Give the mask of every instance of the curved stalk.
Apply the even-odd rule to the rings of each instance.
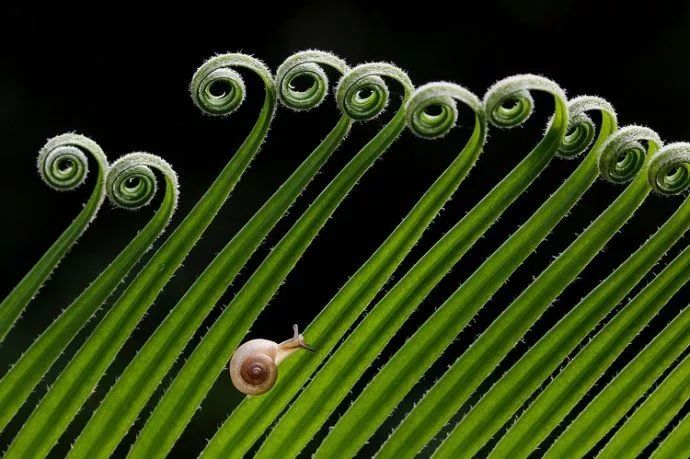
[[[562,453],[573,451],[587,452],[630,408],[634,403],[654,382],[690,343],[690,311],[685,310],[621,371],[576,418],[554,444],[549,452],[550,457],[562,457]],[[690,144],[672,144],[662,151],[656,162],[659,166],[651,176],[653,183],[658,183],[663,187],[665,181],[672,180],[674,189],[679,190],[690,183],[689,177],[690,165]],[[666,267],[671,273],[688,270],[689,250],[684,251]],[[647,445],[639,442],[646,436],[638,433],[638,439],[629,438],[630,453],[633,454],[633,445],[643,448]],[[616,446],[608,446],[604,450],[614,451],[620,448],[620,440],[612,441]],[[619,439],[626,436],[616,434]],[[667,175],[672,172],[676,177]],[[685,280],[690,280],[688,275]]]
[[[338,174],[274,248],[264,261],[230,303],[193,352],[149,418],[129,453],[129,457],[163,457],[168,453],[226,364],[229,356],[239,344],[251,325],[321,229],[348,193],[369,168],[397,138],[405,126],[405,110],[402,106],[392,119]],[[336,93],[339,109],[353,120],[368,120],[381,113],[388,101],[388,89],[379,75],[392,77],[402,85],[404,92],[404,103],[415,89],[406,74],[399,69],[388,64],[373,63],[356,66],[341,79]]]
[[[146,311],[183,261],[217,213],[257,152],[266,135],[275,110],[276,92],[270,71],[258,60],[242,54],[228,54],[214,57],[201,66],[194,76],[191,86],[193,100],[206,114],[225,115],[237,109],[244,98],[244,85],[238,73],[229,67],[240,67],[250,70],[261,78],[265,87],[264,103],[258,119],[248,137],[205,194],[129,285],[58,378],[48,394],[42,400],[16,438],[14,444],[27,445],[27,451],[40,456],[48,453],[82,405],[92,393],[99,380]],[[12,447],[12,455],[20,454],[21,448]]]
[[[484,232],[536,177],[558,151],[567,130],[568,114],[564,92],[553,81],[531,75],[521,75],[502,80],[489,90],[485,98],[485,106],[489,121],[500,127],[514,126],[525,121],[532,112],[533,102],[528,90],[545,91],[554,97],[555,111],[544,138],[523,161],[428,252],[417,263],[388,293],[372,310],[316,375],[280,420],[259,451],[256,457],[274,457],[278,455],[295,455],[307,444],[392,336],[427,294]]]
[[[156,193],[156,178],[151,168],[158,170],[163,174],[166,185],[166,192],[158,211],[144,231],[153,230],[157,232],[147,235],[139,234],[135,239],[155,239],[161,229],[165,227],[177,204],[178,196],[178,182],[176,174],[167,162],[156,156],[145,153],[133,153],[124,156],[114,163],[108,175],[107,182],[108,196],[115,205],[126,208],[134,209],[147,205]],[[44,444],[28,432],[36,432],[41,424],[53,420],[51,411],[46,410],[42,413],[37,410],[25,424],[6,452],[5,457],[38,457],[47,453],[52,444]],[[61,337],[58,329],[50,332],[48,336]],[[73,310],[69,312],[70,317],[76,314]],[[58,325],[64,324],[58,319]],[[61,407],[57,403],[56,410]],[[40,341],[42,346],[47,343]],[[94,307],[92,304],[85,307]]]
[[[409,100],[406,110],[407,124],[413,133],[426,138],[436,138],[446,134],[456,124],[457,114],[456,99],[470,107],[476,116],[472,135],[457,157],[426,192],[410,212],[369,259],[346,283],[312,323],[304,333],[317,338],[314,344],[317,350],[313,357],[307,356],[282,362],[280,372],[280,378],[275,387],[261,397],[246,397],[228,418],[201,455],[213,457],[242,457],[253,444],[278,416],[282,410],[346,332],[390,277],[420,238],[442,207],[453,195],[480,155],[486,136],[486,121],[481,101],[462,87],[449,83],[430,83],[418,88]],[[431,107],[441,108],[438,116],[431,117],[425,112]]]
[[[347,134],[353,122],[344,114],[333,130],[214,259],[189,289],[139,351],[100,405],[70,451],[70,457],[109,457],[127,432],[163,378],[213,307],[270,230],[284,215],[336,149]],[[331,65],[343,74],[349,69],[344,62],[331,54],[315,51],[307,51],[291,56],[277,71],[276,85],[281,102],[288,107],[304,110],[318,106],[328,92],[328,82],[325,74],[318,64]],[[290,80],[302,76],[311,76],[313,85],[302,93],[291,88]]]
[[[28,304],[33,299],[60,261],[76,242],[96,216],[105,198],[105,179],[109,167],[107,159],[102,149],[93,141],[83,136],[70,133],[49,139],[45,146],[40,150],[37,163],[39,173],[43,181],[52,188],[59,191],[73,190],[85,182],[88,172],[88,163],[87,154],[95,160],[97,165],[97,175],[93,191],[82,210],[68,227],[0,304],[0,342],[1,344]]]
[[[0,432],[4,429],[66,347],[142,256],[164,231],[176,208],[178,195],[178,184],[176,175],[170,166],[161,159],[144,153],[132,153],[117,160],[112,166],[108,175],[107,188],[111,200],[116,206],[132,209],[136,209],[145,205],[152,199],[155,192],[155,179],[146,164],[151,163],[160,164],[157,168],[165,171],[166,178],[171,184],[171,195],[166,197],[160,207],[151,220],[82,294],[42,333],[0,381]],[[129,184],[122,179],[135,180]]]
[[[524,355],[516,364],[512,366],[472,409],[455,429],[466,438],[472,438],[477,445],[483,445],[501,428],[529,397],[587,335],[590,330],[611,311],[652,268],[669,248],[683,235],[690,225],[690,200],[686,200],[668,221],[628,259],[584,298],[557,324],[532,347]]]

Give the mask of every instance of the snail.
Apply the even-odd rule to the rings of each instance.
[[[242,344],[234,353],[230,361],[229,370],[233,385],[241,392],[248,395],[260,395],[271,389],[275,383],[278,373],[278,365],[286,358],[294,352],[300,349],[305,349],[313,352],[315,350],[305,342],[303,336],[299,333],[297,325],[293,325],[294,335],[291,339],[278,343],[263,339],[255,339]]]

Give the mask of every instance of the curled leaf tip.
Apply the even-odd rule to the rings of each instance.
[[[366,63],[354,67],[341,78],[336,91],[336,97],[339,109],[346,115],[356,121],[363,121],[370,120],[380,115],[388,105],[390,94],[388,87],[381,77],[389,77],[395,80],[403,86],[406,98],[410,96],[414,90],[414,86],[406,73],[394,65],[386,63]]]
[[[132,210],[138,209],[149,204],[157,192],[157,181],[154,173],[151,168],[158,169],[170,182],[173,195],[173,207],[176,207],[179,191],[178,177],[168,162],[155,155],[141,152],[136,152],[125,155],[114,162],[108,175],[106,183],[107,194],[111,202],[116,206]]]
[[[85,136],[73,133],[67,133],[49,139],[39,152],[37,160],[38,171],[43,181],[52,188],[59,191],[65,191],[75,189],[85,182],[89,171],[87,154],[91,155],[99,164],[102,169],[107,170],[109,166],[104,152],[98,144]]]
[[[471,109],[478,118],[479,123],[485,124],[485,117],[482,103],[476,95],[459,85],[448,82],[434,82],[423,85],[416,89],[406,104],[406,121],[409,128],[416,136],[430,139],[443,137],[456,125],[458,117],[458,110],[456,101],[460,101]],[[432,108],[436,108],[438,112],[433,114],[428,111]]]
[[[510,128],[518,126],[527,121],[533,112],[534,106],[534,101],[529,91],[534,90],[548,92],[561,99],[566,100],[565,92],[560,86],[548,78],[531,74],[522,74],[508,77],[495,83],[487,92],[484,98],[484,104],[489,122],[498,128]]]
[[[596,134],[597,128],[594,122],[585,112],[597,110],[606,113],[615,126],[617,123],[617,116],[615,110],[611,104],[602,98],[594,96],[578,96],[568,101],[568,110],[569,116],[568,127],[568,131],[561,145],[557,154],[560,158],[569,159],[573,159],[589,149],[593,142]]]
[[[603,146],[600,154],[598,164],[601,177],[612,183],[625,183],[631,180],[644,166],[648,159],[649,155],[663,146],[663,142],[654,130],[641,126],[631,125],[622,128],[609,137]],[[641,142],[648,142],[648,147],[644,146]]]
[[[195,73],[190,84],[190,90],[193,101],[203,112],[211,115],[224,116],[231,114],[241,105],[245,98],[246,90],[243,78],[233,67],[239,67],[249,69],[261,77],[267,90],[275,94],[276,90],[271,72],[263,62],[249,55],[238,53],[215,55],[203,63]]]
[[[289,57],[278,67],[275,78],[279,101],[285,106],[296,111],[308,110],[316,107],[324,101],[329,89],[329,79],[321,65],[327,65],[335,69],[341,74],[346,74],[349,68],[344,60],[331,53],[317,50],[308,50],[293,54]],[[300,80],[308,79],[310,83],[306,89],[299,89],[296,84]]]
[[[675,142],[664,146],[651,157],[648,172],[648,180],[650,185],[655,192],[664,195],[675,195],[687,190],[690,185],[690,143],[684,142]]]

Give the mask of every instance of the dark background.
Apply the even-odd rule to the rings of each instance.
[[[6,294],[77,214],[91,187],[70,193],[55,193],[42,184],[35,170],[35,155],[48,137],[73,130],[97,140],[112,160],[129,151],[143,150],[164,156],[181,175],[182,199],[174,224],[193,206],[251,128],[263,97],[260,84],[248,75],[248,99],[239,111],[225,120],[200,115],[186,89],[194,70],[207,58],[218,52],[241,51],[255,55],[274,69],[293,52],[308,48],[331,50],[353,64],[384,59],[405,69],[416,84],[439,80],[456,81],[481,96],[495,80],[520,72],[540,73],[557,81],[570,95],[595,94],[605,97],[617,108],[622,125],[633,123],[651,126],[667,141],[690,140],[690,122],[685,114],[690,101],[690,6],[638,8],[568,1],[523,3],[503,1],[444,9],[441,4],[387,5],[365,2],[296,2],[280,7],[224,4],[220,7],[199,2],[178,7],[37,5],[3,7],[0,31],[0,118],[3,202],[0,253],[0,295]],[[292,322],[305,326],[384,239],[459,150],[469,134],[470,119],[465,117],[453,134],[438,142],[424,141],[406,133],[366,175],[321,232],[251,331],[250,336],[281,340],[289,336]],[[296,113],[280,108],[264,148],[208,231],[130,339],[71,431],[74,435],[132,355],[212,258],[335,124],[338,114],[332,99],[311,113]],[[151,209],[130,213],[107,205],[29,308],[0,350],[0,375],[124,246],[151,215]],[[537,114],[526,127],[511,131],[491,130],[485,154],[395,277],[400,275],[522,158],[540,137],[551,107],[547,98],[537,96]],[[505,306],[612,201],[622,188],[599,182],[510,280],[422,382],[407,407]],[[443,281],[385,351],[388,356],[573,170],[577,162],[556,160]],[[529,344],[631,253],[672,213],[682,199],[651,196],[630,222],[561,297],[527,337]],[[352,155],[382,126],[387,117],[358,126],[239,276],[209,319],[209,324],[286,230]],[[224,373],[174,450],[174,456],[195,456],[240,398]],[[634,345],[638,348],[688,301],[687,288],[670,301],[663,316]],[[3,450],[29,410],[24,409],[0,439]],[[61,367],[60,362],[28,406],[34,405]],[[53,454],[63,456],[72,439],[64,437]],[[686,246],[685,239],[672,252]]]

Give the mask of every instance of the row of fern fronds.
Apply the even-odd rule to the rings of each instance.
[[[690,456],[690,416],[682,416],[690,394],[690,309],[683,310],[607,384],[594,384],[690,277],[690,251],[684,250],[628,302],[624,300],[690,227],[690,201],[686,201],[643,245],[574,307],[505,371],[504,358],[652,193],[679,194],[690,185],[690,143],[664,143],[655,131],[638,125],[619,127],[614,107],[600,97],[568,97],[556,83],[541,76],[518,75],[496,82],[482,99],[455,83],[437,82],[415,87],[405,72],[387,62],[352,66],[330,53],[310,50],[292,55],[273,73],[261,61],[244,54],[217,55],[202,64],[189,85],[194,103],[206,114],[225,116],[237,110],[246,96],[241,72],[262,79],[265,100],[254,127],[202,198],[140,267],[136,265],[171,221],[178,198],[178,177],[166,161],[149,153],[133,152],[110,164],[96,142],[75,133],[51,138],[38,155],[39,172],[49,185],[63,191],[85,182],[89,157],[98,167],[93,193],[80,214],[0,305],[0,341],[4,340],[44,282],[96,215],[106,196],[118,206],[134,209],[150,203],[163,176],[160,205],[150,221],[97,278],[36,339],[11,368],[0,370],[0,430],[5,430],[40,383],[50,384],[50,391],[33,407],[5,453],[5,458],[47,457],[58,441],[74,441],[69,456],[80,458],[111,457],[137,420],[146,420],[128,451],[129,457],[165,457],[172,449],[204,399],[253,324],[308,247],[358,181],[405,129],[427,139],[443,136],[455,126],[460,112],[473,113],[471,133],[453,160],[387,238],[335,294],[303,333],[317,352],[296,355],[282,363],[276,385],[262,396],[247,396],[209,438],[203,457],[295,457],[308,446],[321,458],[357,456],[471,320],[569,212],[597,179],[627,184],[618,196],[461,354],[437,381],[428,381],[425,393],[378,448],[377,457],[525,457],[534,454],[557,458],[597,454],[603,457],[635,457],[643,453],[672,458]],[[75,441],[64,434],[143,317],[221,208],[264,142],[278,104],[297,110],[314,109],[330,95],[329,77],[338,73],[339,80],[333,91],[341,116],[332,130],[218,254],[168,313],[92,413]],[[374,361],[426,297],[555,157],[573,158],[580,155],[578,167],[537,210],[453,292],[378,371],[316,446],[313,441]],[[489,126],[508,129],[526,122],[535,107],[532,92],[543,92],[553,101],[552,114],[542,138],[515,167],[381,295],[377,296],[482,155]],[[238,273],[356,124],[378,117],[389,105],[391,94],[385,78],[403,98],[390,120],[333,178],[251,274],[179,369],[173,366]],[[44,379],[64,351],[125,278],[127,284],[54,380]],[[297,79],[311,82],[306,89],[297,89]]]

